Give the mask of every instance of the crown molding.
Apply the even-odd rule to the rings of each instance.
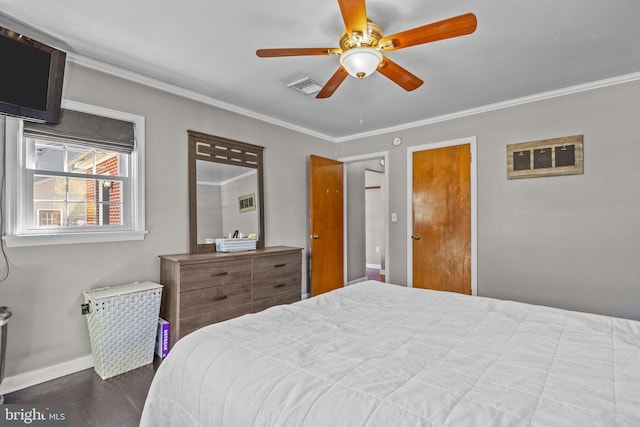
[[[640,72],[615,77],[568,87],[546,92],[505,101],[434,117],[397,126],[384,128],[369,132],[349,135],[343,137],[335,138],[336,143],[405,130],[446,121],[516,106],[577,93],[640,80]]]
[[[327,141],[337,143],[395,132],[447,121],[525,104],[625,83],[640,80],[640,72],[615,77],[559,89],[500,102],[408,123],[401,125],[378,129],[373,131],[348,135],[341,137],[334,137],[318,132],[281,120],[227,103],[169,83],[153,78],[75,53],[67,53],[67,59],[79,65],[182,97],[205,104],[298,132]]]
[[[137,83],[162,91],[169,93],[207,105],[215,107],[242,115],[318,138],[332,142],[336,142],[335,138],[265,115],[224,102],[172,84],[164,81],[143,75],[138,73],[78,54],[69,52],[67,55],[67,59],[75,64]]]

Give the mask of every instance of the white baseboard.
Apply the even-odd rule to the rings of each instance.
[[[0,386],[0,394],[6,394],[48,381],[86,369],[90,368],[94,366],[92,354],[86,356],[44,368],[5,378]]]

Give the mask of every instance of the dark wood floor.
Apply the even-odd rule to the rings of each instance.
[[[138,426],[146,397],[153,377],[160,364],[160,359],[156,357],[153,363],[103,381],[92,368],[5,395],[4,403],[29,404],[64,404],[69,405],[70,427],[134,427]]]

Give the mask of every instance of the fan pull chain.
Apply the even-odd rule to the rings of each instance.
[[[358,83],[359,87],[358,89],[359,93],[358,107],[359,117],[359,125],[363,125],[364,121],[362,111],[363,98],[362,85],[362,79],[359,79]]]

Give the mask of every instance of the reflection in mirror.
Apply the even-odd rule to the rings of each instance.
[[[240,166],[197,160],[196,165],[197,199],[197,241],[199,245],[212,243],[215,238],[230,237],[237,230],[245,236],[252,234],[259,235],[258,201],[258,190],[257,169],[248,168]]]
[[[233,235],[236,230],[246,236],[254,234],[257,239],[256,248],[260,249],[265,247],[263,169],[263,153],[264,147],[189,130],[188,134],[189,206],[189,249],[191,254],[214,252],[216,238],[229,237],[229,232]]]

